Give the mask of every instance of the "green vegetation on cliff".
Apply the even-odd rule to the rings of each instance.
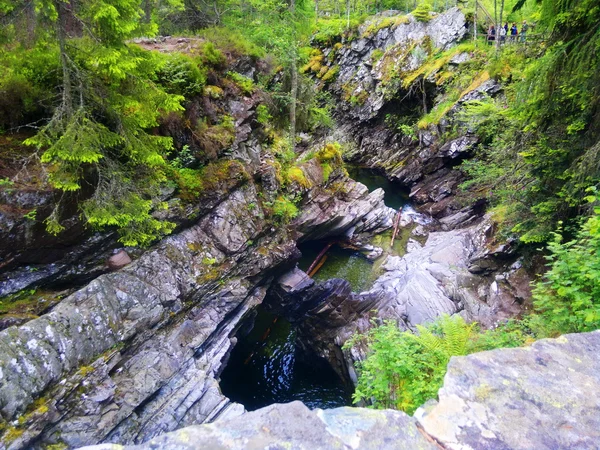
[[[257,133],[265,168],[272,171],[274,192],[264,194],[261,206],[277,226],[286,226],[298,213],[298,199],[314,182],[296,156],[297,134],[332,127],[333,96],[325,90],[341,76],[334,59],[355,39],[370,39],[385,28],[402,26],[410,12],[421,22],[429,22],[443,2],[411,1],[273,1],[196,3],[187,1],[93,0],[82,2],[55,0],[0,0],[0,132],[6,143],[27,130],[16,145],[25,163],[32,161],[42,167],[35,182],[57,191],[55,208],[43,219],[49,233],[61,233],[69,216],[64,210],[67,202],[76,203],[84,224],[96,229],[117,229],[124,245],[148,245],[175,229],[167,211],[173,198],[185,206],[204,202],[207,194],[229,183],[249,182],[252,178],[231,153],[243,123]],[[441,139],[467,132],[477,134],[480,141],[474,158],[462,163],[464,196],[469,201],[485,199],[504,236],[516,238],[532,252],[547,246],[548,271],[534,289],[534,312],[525,319],[485,332],[456,318],[444,318],[414,334],[400,332],[394,323],[375,328],[364,337],[372,352],[360,366],[361,376],[356,395],[379,406],[411,410],[436,393],[450,356],[498,346],[521,345],[529,339],[600,328],[600,223],[596,190],[600,180],[600,9],[594,0],[541,0],[506,1],[507,20],[534,19],[545,40],[500,48],[468,42],[440,52],[427,43],[371,52],[371,65],[382,67],[382,90],[386,101],[421,85],[424,105],[412,116],[389,113],[384,122],[414,143],[422,130],[438,130],[451,117]],[[310,156],[315,158],[325,183],[343,164],[339,145],[327,144]],[[466,95],[492,78],[503,83],[503,96],[461,102]],[[341,87],[348,108],[364,106],[370,92],[356,92],[353,80]],[[379,16],[358,32],[367,15],[391,8],[403,11],[394,17]],[[434,107],[428,110],[425,87],[428,82],[440,90]],[[0,189],[11,189],[16,180],[2,174]],[[424,61],[416,69],[403,66],[409,57]],[[187,38],[143,39],[160,34],[178,34]],[[469,60],[459,64],[452,60],[465,53]],[[499,3],[488,0],[483,3],[490,11]],[[251,105],[236,116],[237,105]],[[36,210],[22,213],[36,221]]]
[[[445,65],[458,48],[428,56],[426,63],[410,76],[413,81],[430,77],[443,88],[443,98],[432,111],[418,120],[418,128],[436,126],[469,88],[457,84],[460,76],[470,72],[472,85],[491,78],[503,82],[504,96],[468,101],[452,118],[453,126],[449,138],[470,129],[480,137],[480,143],[475,158],[465,161],[461,167],[467,178],[462,187],[466,201],[484,198],[488,203],[504,237],[516,237],[527,251],[538,252],[543,244],[548,270],[534,285],[533,310],[527,316],[487,331],[479,330],[457,318],[443,317],[427,327],[418,327],[417,333],[400,332],[396,323],[389,323],[356,337],[348,345],[366,344],[369,349],[368,357],[358,364],[359,380],[355,398],[383,408],[390,407],[412,412],[427,399],[436,397],[450,356],[499,347],[522,345],[536,339],[567,333],[594,330],[600,328],[600,227],[597,188],[600,181],[598,150],[600,146],[599,79],[600,9],[590,0],[558,1],[544,0],[531,17],[538,20],[537,29],[546,33],[546,40],[528,45],[506,46],[499,52],[493,47],[474,46],[469,50],[471,61],[459,74],[445,74]],[[489,61],[478,58],[478,52],[489,55]]]

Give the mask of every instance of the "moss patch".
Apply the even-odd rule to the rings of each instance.
[[[56,304],[66,295],[65,291],[56,292],[31,289],[26,289],[11,295],[0,298],[0,316],[5,317],[11,315],[33,319],[37,317],[44,311]]]

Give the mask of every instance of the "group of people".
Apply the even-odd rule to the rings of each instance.
[[[521,27],[520,33],[515,22],[510,29],[510,41],[516,42],[517,40],[521,42],[525,42],[527,34],[529,27],[525,19]],[[505,22],[504,26],[500,27],[498,34],[499,39],[502,43],[506,41],[506,38],[509,32],[509,27],[508,22]],[[488,43],[492,44],[491,43],[496,40],[497,34],[495,26],[491,25],[488,30],[487,39]]]

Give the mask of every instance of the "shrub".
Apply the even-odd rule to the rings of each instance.
[[[327,163],[331,162],[338,163],[342,164],[341,145],[337,142],[327,144],[322,148],[316,152],[315,156],[320,163]]]
[[[30,49],[17,48],[9,52],[0,53],[0,65],[3,69],[0,73],[0,130],[13,128],[26,123],[36,121],[46,114],[50,114],[49,105],[53,104],[56,93],[56,86],[60,83],[59,76],[59,59],[57,46],[48,46],[44,44]]]
[[[526,326],[513,321],[489,331],[476,333],[476,324],[467,324],[462,317],[443,315],[431,324],[425,326],[417,325],[418,334],[400,331],[396,323],[389,321],[381,326],[373,328],[365,335],[356,335],[343,346],[349,348],[361,341],[366,343],[369,349],[367,358],[357,363],[359,378],[354,397],[355,401],[364,400],[371,403],[373,407],[399,409],[411,414],[428,399],[435,398],[444,378],[449,360],[453,356],[458,356],[502,346],[511,347],[522,345],[530,337]]]
[[[432,19],[430,13],[432,10],[432,5],[427,1],[422,1],[412,13],[413,16],[419,21],[423,22],[427,22]]]
[[[280,196],[274,201],[273,206],[273,215],[277,218],[280,223],[285,224],[289,223],[293,219],[298,215],[299,211],[295,204],[285,196]]]
[[[267,106],[262,104],[257,106],[256,111],[256,121],[263,125],[268,125],[272,118],[271,114],[270,114]]]
[[[538,324],[549,334],[591,331],[600,328],[600,208],[596,208],[594,215],[586,220],[581,228],[572,240],[564,243],[561,232],[553,233],[554,239],[548,244],[550,269],[545,275],[543,281],[538,282],[533,292],[534,305],[539,316]]]
[[[234,82],[237,87],[241,90],[243,94],[247,96],[251,95],[254,91],[255,87],[254,88],[254,83],[251,79],[244,76],[236,72],[231,72],[231,71],[227,73],[227,77]]]
[[[201,48],[201,53],[203,62],[207,65],[211,66],[215,68],[222,68],[226,64],[227,60],[224,54],[218,49],[215,46],[212,42],[205,42]]]
[[[333,168],[329,163],[321,163],[322,172],[323,174],[323,178],[324,182],[327,182],[328,181],[330,176],[334,169]]]
[[[318,49],[311,50],[310,58],[307,64],[302,67],[301,70],[302,73],[312,72],[315,73],[319,73],[323,66],[324,56],[322,52]]]
[[[211,27],[196,31],[197,35],[206,39],[212,43],[218,49],[223,53],[230,54],[234,57],[244,56],[246,55],[255,60],[262,58],[265,54],[264,50],[255,45],[240,34],[229,27]]]
[[[181,54],[173,54],[167,56],[163,66],[157,73],[159,83],[163,85],[169,93],[182,95],[188,97],[203,93],[203,88],[206,82],[206,75],[205,70],[200,68],[197,62],[189,56]]]
[[[303,171],[300,167],[292,166],[287,170],[286,175],[287,179],[291,182],[294,182],[304,188],[311,188],[311,183],[306,177]]]
[[[191,202],[197,199],[203,191],[202,174],[202,170],[196,170],[187,168],[183,168],[175,171],[176,180],[179,190],[179,196],[183,201]]]
[[[209,125],[206,117],[198,120],[197,124],[193,131],[193,135],[196,141],[205,152],[209,159],[215,159],[219,155],[221,151],[231,146],[235,139],[235,128],[233,118],[229,114],[221,117],[220,123],[213,125]]]
[[[223,95],[223,89],[217,86],[211,85],[205,86],[204,93],[204,94],[213,99],[218,99],[222,97]]]
[[[370,60],[371,58],[371,63],[374,64],[378,62],[383,56],[384,55],[384,51],[380,49],[376,49],[371,53]]]
[[[328,67],[326,71],[325,72],[321,77],[322,81],[327,82],[325,83],[333,82],[337,76],[339,72],[339,66],[333,66],[329,68]]]
[[[356,33],[360,21],[353,18],[350,19],[350,28],[347,30],[347,19],[325,18],[319,18],[318,30],[313,37],[313,39],[316,43],[326,45],[331,45],[342,40],[342,36],[346,36],[350,40]]]

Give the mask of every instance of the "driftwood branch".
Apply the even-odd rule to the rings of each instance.
[[[402,214],[403,207],[401,207],[398,211],[396,215],[394,223],[394,227],[392,235],[391,242],[390,246],[393,247],[394,241],[397,234],[401,216]]]
[[[312,277],[320,268],[323,264],[325,260],[325,255],[328,250],[335,244],[335,240],[327,244],[324,248],[318,255],[311,265],[309,267],[307,271],[306,271],[308,275]],[[323,260],[322,262],[320,261]]]

